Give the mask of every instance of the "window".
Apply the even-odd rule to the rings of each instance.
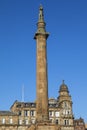
[[[34,116],[34,110],[31,110],[30,113],[31,116]]]
[[[31,122],[34,124],[35,124],[35,120],[33,118]]]
[[[59,112],[56,111],[55,114],[56,117],[59,117]]]
[[[64,108],[63,112],[64,116],[66,114],[66,110]]]
[[[19,112],[19,116],[23,115],[22,114],[20,110]]]
[[[69,120],[64,120],[64,125],[69,125]]]
[[[58,124],[58,119],[56,119],[56,124]]]
[[[66,110],[66,116],[68,114],[68,110]]]
[[[69,125],[69,120],[67,120],[67,125]]]
[[[68,106],[67,102],[64,102],[64,107],[67,107]]]
[[[70,114],[70,111],[68,109],[67,113]]]
[[[11,120],[10,118],[10,124],[14,123],[13,122],[12,118]]]
[[[64,125],[67,125],[66,120],[64,120]]]
[[[19,120],[19,124],[21,125],[22,124],[22,120]]]
[[[5,118],[2,119],[2,124],[5,124]]]
[[[16,107],[20,108],[21,106],[21,104],[18,104]]]
[[[24,112],[25,117],[26,116],[28,116],[28,111],[26,109]]]
[[[28,120],[25,120],[25,124],[28,125]]]
[[[52,119],[50,119],[51,124],[52,123]]]
[[[49,115],[50,117],[53,116],[53,111],[49,111]]]

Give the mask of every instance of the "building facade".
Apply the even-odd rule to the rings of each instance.
[[[36,87],[37,93],[36,91],[37,96],[36,98],[36,102],[23,102],[15,101],[12,106],[11,105],[10,111],[0,111],[0,130],[50,130],[85,130],[84,123],[82,125],[82,122],[80,120],[78,121],[74,119],[72,108],[72,101],[71,97],[69,93],[68,87],[63,81],[59,89],[59,94],[57,98],[56,99],[52,98],[48,99],[48,83],[47,79],[48,79],[47,69],[47,65],[46,42],[49,35],[50,34],[46,32],[46,27],[45,29],[46,24],[44,21],[43,9],[41,5],[40,7],[39,12],[39,17],[37,25],[37,31],[35,34],[34,39],[36,40],[37,60],[36,59],[37,63],[37,82]]]
[[[74,122],[75,130],[86,130],[86,126],[84,122],[84,121],[85,120],[80,117],[79,119],[75,119]]]
[[[74,119],[72,108],[72,100],[70,95],[69,92],[67,85],[65,85],[64,80],[59,89],[59,95],[56,99],[52,98],[48,99],[49,116],[49,120],[52,124],[56,124],[57,126],[61,128],[61,130],[85,130],[85,124],[83,119],[82,118],[78,119]],[[28,130],[32,124],[34,124],[33,125],[37,123],[36,116],[36,102],[20,102],[16,100],[13,104],[10,109],[10,111],[0,111],[0,130]]]

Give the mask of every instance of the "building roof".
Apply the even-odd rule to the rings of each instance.
[[[4,116],[15,116],[18,115],[10,111],[0,111],[0,117],[1,115]]]

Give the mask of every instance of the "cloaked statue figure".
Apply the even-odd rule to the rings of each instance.
[[[42,5],[40,5],[39,14],[39,21],[43,20],[42,21],[44,20],[43,9]]]

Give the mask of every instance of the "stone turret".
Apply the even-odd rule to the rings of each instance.
[[[59,95],[58,100],[60,111],[61,123],[60,121],[61,127],[61,129],[64,130],[66,129],[67,126],[67,130],[74,130],[74,126],[73,119],[74,119],[72,109],[72,103],[71,96],[69,94],[68,86],[64,83],[64,79],[63,82],[60,87],[59,91]]]

